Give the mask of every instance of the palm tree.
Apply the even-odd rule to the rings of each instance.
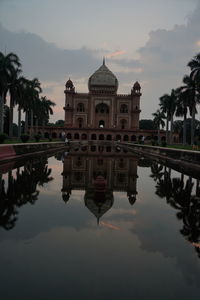
[[[191,69],[190,78],[195,82],[196,92],[196,98],[198,99],[195,99],[197,104],[200,102],[200,53],[198,53],[188,64],[188,65]],[[193,121],[193,125],[194,127],[194,123]]]
[[[24,103],[25,119],[25,131],[27,134],[28,130],[28,117],[29,115],[31,119],[30,124],[31,130],[33,127],[33,119],[34,111],[36,111],[37,106],[36,104],[39,98],[39,93],[43,92],[42,91],[41,85],[38,79],[36,78],[32,79],[34,80],[29,80],[27,81],[27,85],[26,96],[27,94],[26,102]]]
[[[183,116],[184,117],[183,124],[183,144],[186,145],[186,126],[187,116],[189,105],[189,103],[187,95],[183,92],[182,91],[182,87],[176,89],[177,100],[176,105],[176,113],[175,113],[177,117]]]
[[[52,107],[55,106],[55,103],[50,100],[45,97],[47,96],[41,96],[43,97],[37,99],[35,103],[34,117],[36,118],[35,123],[36,127],[38,126],[38,122],[44,129],[45,124],[48,123],[49,119],[49,115],[51,115],[53,114],[53,110]]]
[[[158,143],[160,146],[160,125],[163,129],[165,125],[165,124],[164,120],[162,120],[166,118],[164,114],[164,113],[159,110],[156,111],[156,112],[152,114],[154,117],[153,121],[158,131]]]
[[[21,135],[21,116],[22,108],[23,110],[26,106],[26,100],[28,97],[28,84],[29,80],[28,80],[24,77],[20,77],[18,80],[17,90],[16,97],[16,102],[18,105],[18,137],[22,136]]]
[[[8,53],[10,54],[4,55],[1,51],[0,53],[0,132],[3,132],[3,120],[4,108],[4,104],[6,100],[6,95],[8,91],[11,80],[12,75],[16,70],[17,69],[21,67],[21,65],[19,59],[17,55],[13,53]]]
[[[49,115],[53,115],[53,111],[52,106],[53,108],[56,104],[52,101],[51,100],[46,98],[46,96],[42,96],[44,97],[41,97],[41,102],[42,102],[44,117],[46,117],[42,119],[47,122],[48,122],[49,118]]]
[[[180,135],[182,131],[183,127],[183,121],[179,120],[175,120],[173,126],[174,124],[174,132],[179,134]]]
[[[198,53],[188,64],[188,65],[191,69],[191,71],[190,76],[192,80],[196,81],[197,85],[200,85],[200,53]]]
[[[170,145],[172,143],[173,125],[173,117],[175,112],[176,106],[176,94],[174,88],[173,90],[172,88],[170,96],[169,94],[165,94],[161,97],[160,98],[160,103],[161,111],[164,113],[166,113],[166,140],[168,144],[170,141]],[[168,133],[169,121],[171,122],[170,137],[169,139],[168,137]]]
[[[31,123],[30,125],[32,129],[33,127],[33,119],[35,111],[37,111],[37,104],[39,100],[39,93],[43,92],[42,91],[41,84],[37,78],[33,78],[35,79],[31,80],[30,90],[30,94],[31,98],[30,97],[31,103],[31,109],[30,113],[31,113],[30,115],[31,119]]]
[[[151,173],[150,177],[154,179],[154,181],[160,180],[164,173],[163,172],[163,165],[156,163],[158,162],[153,162],[151,166]]]
[[[13,109],[15,105],[17,102],[17,98],[19,93],[18,91],[20,87],[21,81],[20,83],[20,78],[18,77],[21,72],[21,69],[17,68],[19,69],[15,69],[13,73],[11,75],[9,89],[10,95],[10,99],[9,116],[9,137],[12,138],[13,134]]]
[[[165,165],[165,169],[163,175],[165,176],[162,176],[158,177],[157,183],[156,186],[156,192],[155,192],[159,197],[163,198],[165,197],[168,203],[169,200],[172,195],[172,188],[171,173],[171,169],[168,170],[168,172]]]
[[[179,92],[183,95],[180,97],[183,97],[188,100],[183,100],[186,101],[189,108],[190,114],[192,118],[191,123],[191,145],[193,145],[194,141],[194,132],[195,114],[197,113],[196,106],[200,101],[200,96],[199,91],[197,88],[196,83],[190,76],[186,75],[185,75],[183,79],[183,81],[184,85],[179,88]]]

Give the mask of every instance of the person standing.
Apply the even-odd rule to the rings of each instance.
[[[143,136],[142,135],[141,142],[143,145],[144,143],[145,137]]]
[[[63,130],[61,133],[61,140],[64,141],[65,141],[65,132]]]

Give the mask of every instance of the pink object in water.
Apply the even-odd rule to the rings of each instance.
[[[106,185],[107,183],[103,176],[97,176],[97,177],[94,182],[95,191],[101,191],[101,192],[105,191]]]

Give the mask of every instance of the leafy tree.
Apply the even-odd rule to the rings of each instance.
[[[156,128],[155,129],[155,125],[153,121],[154,120],[148,119],[142,119],[144,120],[140,120],[139,123],[139,128],[145,130],[155,130]],[[61,121],[63,120],[58,120]],[[64,124],[64,121],[63,122]]]
[[[55,123],[56,126],[64,126],[64,120],[57,120]]]

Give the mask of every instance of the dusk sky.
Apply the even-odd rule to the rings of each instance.
[[[17,54],[21,60],[24,76],[30,79],[37,76],[42,83],[43,94],[56,103],[52,120],[64,119],[64,85],[70,76],[74,84],[77,92],[88,92],[87,82],[90,76],[102,63],[103,57],[106,56],[106,64],[119,80],[119,93],[130,93],[133,83],[137,80],[141,83],[142,89],[141,107],[142,111],[141,118],[152,118],[152,113],[157,110],[159,97],[166,93],[170,93],[172,88],[180,86],[183,76],[189,74],[188,61],[200,51],[200,0],[120,0],[43,0],[0,0],[0,51],[8,53],[13,52]]]

